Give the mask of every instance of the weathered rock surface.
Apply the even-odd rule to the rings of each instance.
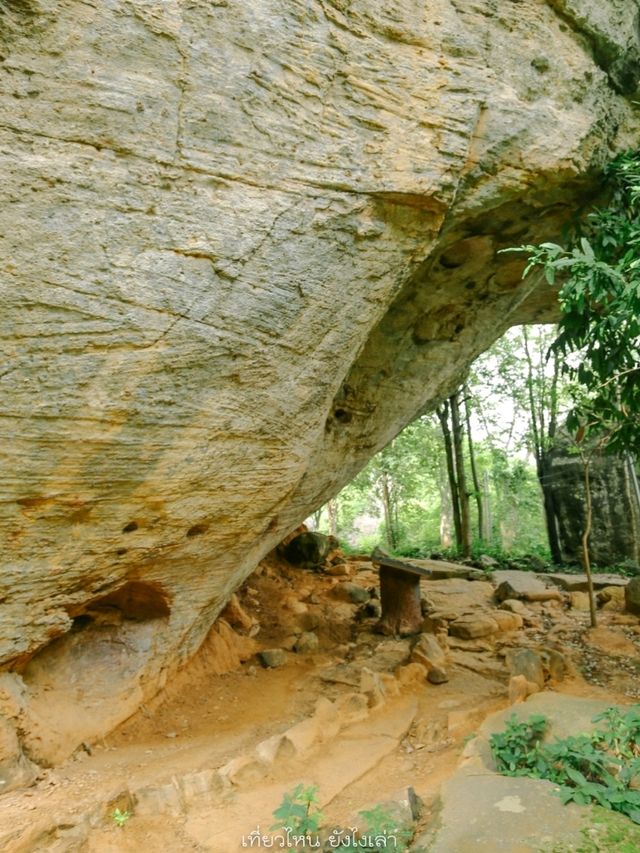
[[[625,608],[631,613],[640,615],[640,577],[633,577],[625,588]]]
[[[284,535],[343,484],[416,413],[448,392],[472,358],[511,324],[548,315],[553,293],[521,282],[522,261],[496,251],[512,244],[558,235],[562,221],[597,191],[597,170],[611,155],[637,141],[637,9],[633,0],[592,3],[404,3],[192,2],[89,4],[75,0],[3,3],[0,16],[0,161],[2,165],[2,332],[0,662],[19,671],[24,693],[17,728],[24,731],[35,716],[49,752],[64,752],[56,725],[49,725],[32,678],[46,672],[64,692],[77,662],[97,661],[106,647],[126,682],[83,677],[75,701],[88,709],[82,737],[96,736],[160,686],[200,644],[234,588]]]
[[[590,468],[590,477],[592,497],[592,529],[589,544],[592,562],[603,567],[624,563],[640,567],[640,510],[636,490],[637,474],[628,458],[602,453],[594,453]],[[550,455],[550,466],[547,476],[552,494],[562,555],[566,562],[581,563],[581,538],[585,522],[584,470],[580,457],[576,455],[567,436],[560,432]]]
[[[544,575],[544,577],[564,590],[572,592],[577,591],[588,591],[588,580],[586,574],[552,573]],[[621,575],[602,573],[594,573],[592,576],[592,582],[594,590],[600,590],[610,587],[620,587],[624,589],[628,583],[629,579]]]

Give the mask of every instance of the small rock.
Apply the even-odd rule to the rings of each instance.
[[[280,648],[268,649],[260,651],[258,655],[264,667],[269,668],[276,668],[282,666],[286,661],[286,652]]]
[[[351,576],[351,568],[348,563],[343,562],[338,563],[325,565],[324,570],[323,568],[324,573],[330,576]]]
[[[317,650],[319,646],[319,640],[317,635],[313,632],[304,632],[297,640],[294,646],[294,651],[299,654],[303,654],[310,653]]]
[[[433,634],[448,633],[449,620],[433,615],[427,615],[422,622],[421,633]]]
[[[499,605],[499,609],[519,614],[522,616],[530,615],[530,611],[523,602],[517,599],[506,599]]]
[[[507,632],[521,629],[523,626],[523,618],[521,614],[500,610],[498,610],[492,613],[492,617],[497,623],[501,632]]]
[[[518,704],[525,701],[531,695],[540,691],[540,689],[537,684],[528,681],[524,675],[515,675],[510,678],[508,690],[509,690],[509,700],[510,704]]]
[[[492,618],[487,616],[480,615],[476,616],[464,616],[457,619],[449,625],[449,631],[452,636],[459,637],[463,639],[473,639],[497,633],[499,629],[498,623]]]
[[[370,597],[369,591],[365,588],[351,582],[343,582],[338,585],[336,591],[340,597],[355,604],[362,604],[369,601]]]
[[[435,684],[440,684],[448,682],[448,676],[445,669],[438,667],[434,667],[430,669],[427,675],[427,679],[430,683]]]
[[[367,617],[373,617],[379,619],[381,616],[382,610],[380,601],[376,599],[372,599],[363,606],[362,611],[363,615]]]
[[[537,690],[544,688],[545,679],[543,663],[539,655],[530,649],[520,649],[512,653],[507,654],[506,659],[512,676],[523,676],[526,681],[537,686]]]
[[[590,601],[588,592],[576,591],[569,594],[571,608],[580,612],[589,612],[590,608]]]
[[[428,671],[434,668],[444,668],[446,661],[446,657],[445,653],[433,634],[427,634],[420,635],[411,652],[410,661],[422,664]]]
[[[489,555],[483,554],[478,558],[477,563],[479,563],[481,568],[486,569],[490,569],[498,565],[498,561]]]
[[[541,648],[538,653],[544,669],[545,681],[559,682],[563,680],[569,669],[567,659],[564,654],[553,648]]]

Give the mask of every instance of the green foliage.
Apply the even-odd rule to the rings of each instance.
[[[120,810],[119,808],[115,808],[111,814],[111,817],[113,821],[118,827],[123,828],[128,821],[132,816],[132,812],[128,810]]]
[[[537,715],[530,717],[528,721],[518,721],[515,715],[511,716],[504,732],[494,734],[490,739],[490,744],[493,756],[500,774],[511,776],[535,776],[541,779],[541,772],[544,768],[544,762],[539,768],[541,742],[547,728],[547,720],[543,716]]]
[[[334,830],[330,837],[339,841],[338,849],[345,851],[357,851],[368,853],[389,847],[402,853],[407,850],[413,835],[412,828],[400,826],[392,808],[379,803],[372,809],[358,812],[364,828],[355,833],[345,835],[344,830]],[[270,827],[270,831],[283,829],[288,831],[294,836],[317,836],[321,829],[324,816],[317,806],[317,786],[307,786],[300,784],[294,789],[284,794],[282,801],[272,815],[277,821]]]
[[[608,206],[591,212],[584,224],[576,226],[565,247],[550,242],[520,247],[514,250],[526,252],[530,258],[524,274],[540,267],[550,285],[561,280],[560,301],[563,313],[558,336],[552,348],[564,359],[564,372],[577,386],[568,425],[581,438],[587,433],[606,434],[606,447],[613,451],[640,452],[640,151],[620,155],[604,171],[609,194]]]
[[[279,829],[287,829],[296,834],[306,835],[310,833],[314,834],[319,831],[324,815],[317,806],[317,786],[310,786],[306,787],[300,783],[293,791],[284,793],[282,802],[274,812],[273,817],[278,821],[270,827],[271,831]]]
[[[625,815],[640,825],[640,705],[636,705],[623,712],[616,708],[610,708],[592,720],[604,724],[589,734],[581,734],[556,740],[547,744],[542,742],[547,726],[545,717],[536,716],[520,723],[514,715],[508,722],[504,732],[493,735],[489,741],[498,770],[505,776],[525,776],[549,780],[560,786],[560,795],[565,803],[572,801],[582,805],[594,803]]]

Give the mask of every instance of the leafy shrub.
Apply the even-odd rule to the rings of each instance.
[[[495,734],[489,740],[498,771],[507,776],[525,776],[548,780],[560,786],[560,795],[565,803],[572,801],[582,805],[596,803],[605,808],[624,814],[636,823],[640,824],[640,705],[636,705],[624,712],[616,708],[610,708],[592,720],[605,724],[590,734],[581,734],[556,740],[548,744],[542,742],[548,724],[544,717],[534,715],[527,721],[518,721],[514,714],[508,722],[504,732]]]

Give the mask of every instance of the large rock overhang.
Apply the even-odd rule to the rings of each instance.
[[[513,244],[558,237],[565,222],[598,194],[600,167],[617,152],[637,145],[637,8],[634,2],[407,2],[255,0],[251,3],[125,0],[115,4],[21,0],[0,6],[0,122],[3,341],[0,471],[2,548],[0,662],[37,693],[33,655],[70,630],[90,607],[135,585],[166,602],[127,670],[141,697],[155,691],[167,674],[196,649],[229,595],[282,536],[341,487],[418,412],[442,399],[470,363],[510,325],[549,317],[555,294],[545,285],[521,280],[522,260],[497,251]]]

